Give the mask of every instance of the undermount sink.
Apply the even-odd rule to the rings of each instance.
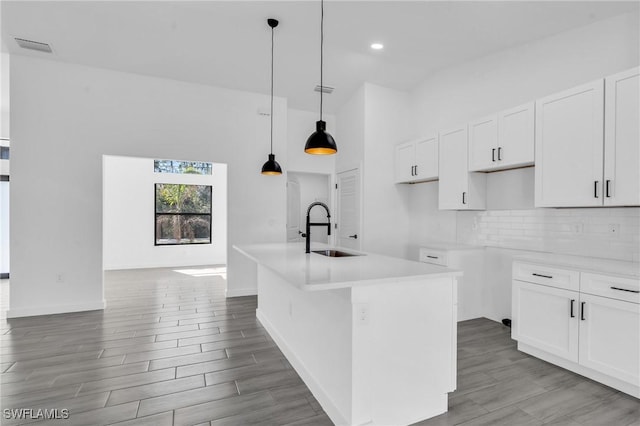
[[[362,256],[362,254],[355,253],[351,253],[338,250],[329,249],[327,250],[314,250],[311,252],[316,253],[324,256],[331,257],[343,257],[358,256]]]

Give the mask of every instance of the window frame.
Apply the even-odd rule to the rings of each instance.
[[[213,243],[212,229],[213,225],[213,185],[186,184],[176,183],[161,183],[159,182],[154,184],[154,246],[160,247],[165,246],[177,246],[200,245],[205,245]],[[158,185],[176,185],[199,186],[203,186],[209,189],[210,210],[209,213],[190,213],[158,212],[157,191]],[[209,242],[165,243],[158,243],[158,216],[209,216]]]

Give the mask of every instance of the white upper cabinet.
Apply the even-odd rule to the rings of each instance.
[[[481,173],[469,173],[467,156],[468,146],[468,130],[467,125],[450,130],[441,132],[439,138],[439,162],[440,166],[439,181],[439,208],[445,210],[481,210],[486,208],[486,175]]]
[[[539,100],[536,104],[535,187],[537,207],[635,206],[640,205],[640,95],[640,68],[636,68]]]
[[[438,140],[437,136],[433,136],[397,145],[395,151],[395,183],[412,183],[438,179]]]
[[[535,207],[569,207],[602,205],[603,189],[603,138],[604,116],[604,80],[599,80],[536,101],[535,164]]]
[[[534,142],[535,104],[533,102],[503,111],[498,114],[498,148],[496,154],[499,169],[511,168],[534,165]]]
[[[605,79],[605,109],[604,168],[604,205],[611,206],[640,205],[640,126],[639,122],[640,112],[639,103],[640,83],[640,68],[636,68],[616,74]]]
[[[414,178],[415,155],[415,142],[406,142],[395,146],[395,179],[396,183],[410,182]]]
[[[492,115],[469,123],[469,171],[484,171],[494,169],[497,165],[498,135],[497,115]]]
[[[534,103],[529,103],[503,111],[497,114],[469,123],[469,171],[493,171],[532,165],[534,161]]]

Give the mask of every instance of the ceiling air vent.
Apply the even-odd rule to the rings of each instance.
[[[17,37],[13,37],[18,45],[23,48],[28,49],[49,53],[53,53],[52,49],[50,45],[46,43],[30,40],[25,39]]]
[[[327,85],[324,86],[316,85],[314,89],[315,92],[321,92],[327,94],[332,94],[335,89],[334,87],[326,86]]]

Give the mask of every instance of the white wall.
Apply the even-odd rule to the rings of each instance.
[[[365,87],[363,84],[356,92],[349,100],[349,101],[340,108],[336,117],[337,123],[336,142],[338,149],[336,157],[335,169],[337,173],[349,170],[355,167],[360,167],[362,161],[364,156],[365,126]]]
[[[103,308],[102,258],[102,155],[108,155],[209,161],[228,164],[228,245],[267,242],[283,242],[285,238],[285,192],[284,177],[262,176],[259,171],[269,152],[269,118],[257,114],[269,106],[268,96],[13,55],[11,62],[11,102],[12,156],[11,227],[12,279],[9,317]],[[255,294],[255,268],[232,250],[228,250],[228,295]],[[285,99],[275,98],[274,152],[286,152],[287,110]],[[278,161],[286,169],[286,158],[279,156]],[[63,282],[56,282],[56,276],[63,273]]]
[[[363,186],[363,225],[362,250],[398,257],[406,257],[407,242],[409,236],[408,187],[394,184],[395,174],[394,163],[395,147],[397,143],[407,139],[409,132],[408,93],[398,91],[367,83],[365,87],[365,112]]]
[[[103,164],[103,236],[103,266],[105,270],[139,268],[226,264],[227,252],[227,199],[226,164],[213,163],[213,175],[154,173],[154,159],[113,156],[105,156]],[[154,242],[155,236],[155,183],[173,183],[212,186],[212,240],[210,244],[156,246]]]
[[[423,241],[435,239],[455,240],[488,245],[487,271],[504,271],[487,277],[487,292],[492,302],[485,316],[495,319],[510,316],[511,285],[507,267],[514,252],[525,250],[536,250],[638,261],[639,209],[533,209],[533,168],[526,168],[489,174],[487,181],[487,212],[442,212],[437,210],[438,195],[437,183],[425,183],[410,186],[410,221],[409,258],[417,259],[417,249]],[[538,98],[636,66],[640,63],[640,32],[639,17],[635,14],[625,14],[507,50],[440,71],[429,77],[411,93],[411,111],[414,136],[428,134]],[[621,225],[619,237],[612,237],[601,231],[610,223]],[[567,230],[575,223],[583,223],[582,233]]]
[[[6,53],[0,53],[0,138],[9,138],[10,134],[10,121],[9,117],[10,105],[10,56]]]

